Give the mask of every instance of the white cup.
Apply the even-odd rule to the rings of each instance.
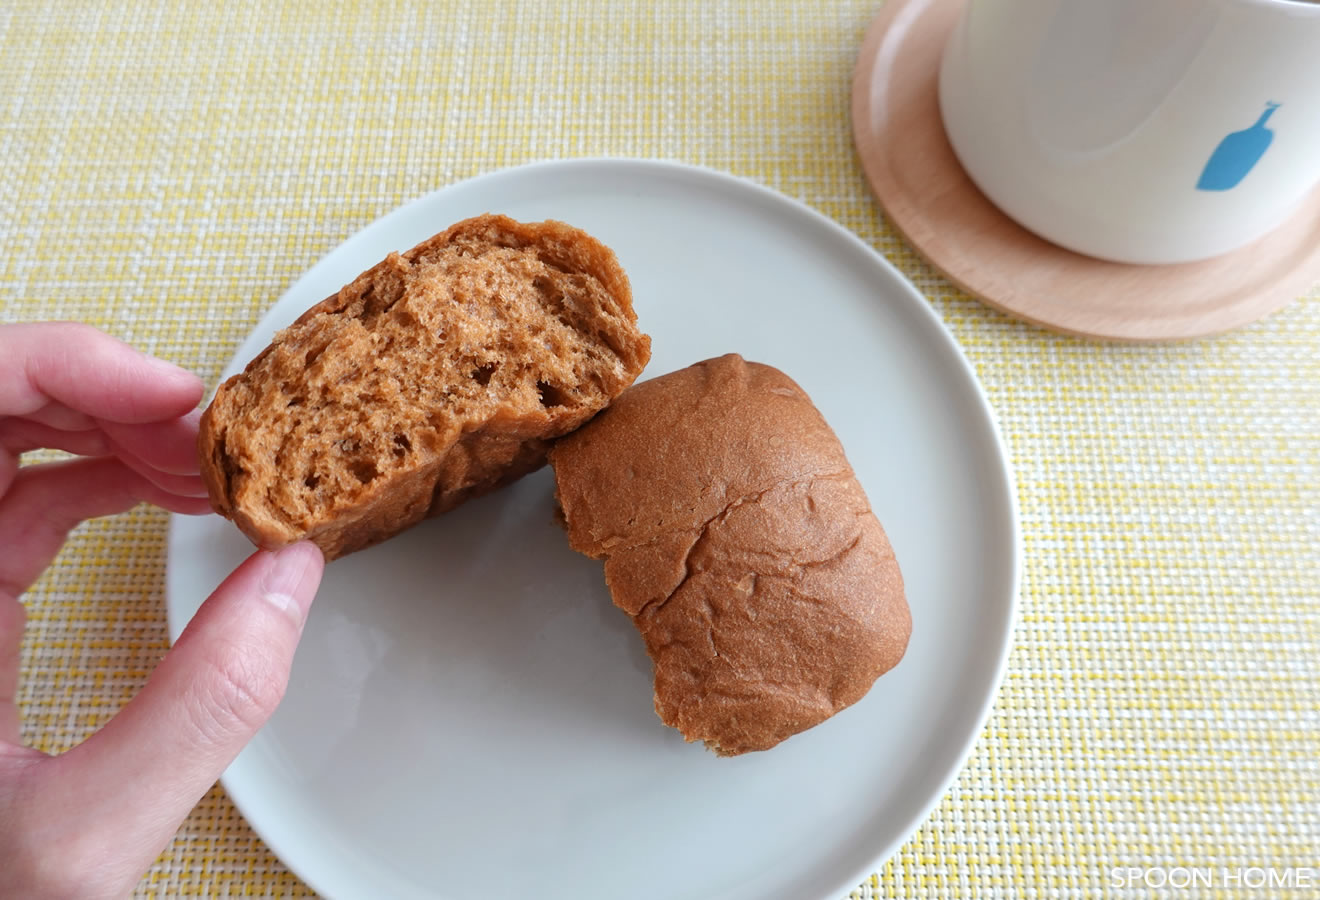
[[[1175,263],[1214,256],[1247,244],[1279,226],[1320,179],[1320,3],[1297,0],[971,0],[945,51],[940,74],[940,105],[949,141],[972,180],[1008,216],[1048,240],[1086,255],[1130,263]]]

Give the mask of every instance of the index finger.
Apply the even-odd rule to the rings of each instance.
[[[107,421],[130,423],[154,422],[179,417],[197,406],[204,388],[199,377],[167,362],[149,356],[92,327],[74,322],[0,325],[0,414],[21,416],[38,412],[53,402]]]

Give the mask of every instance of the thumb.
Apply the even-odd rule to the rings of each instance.
[[[139,694],[101,730],[51,763],[49,789],[62,795],[68,812],[76,808],[90,850],[111,867],[131,867],[126,887],[130,888],[165,846],[189,812],[272,713],[284,695],[295,650],[324,566],[320,551],[310,543],[299,543],[277,551],[253,553],[205,602]]]

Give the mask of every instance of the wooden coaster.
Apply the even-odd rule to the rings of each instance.
[[[854,74],[852,101],[854,137],[866,176],[889,220],[921,255],[959,287],[999,310],[1046,328],[1090,338],[1141,341],[1187,339],[1222,332],[1266,316],[1307,292],[1320,278],[1320,188],[1310,194],[1288,223],[1251,245],[1208,261],[1171,265],[1128,265],[1090,258],[1053,245],[1021,227],[996,208],[964,173],[945,135],[938,104],[937,75],[944,46],[962,11],[965,0],[888,0],[867,32]]]

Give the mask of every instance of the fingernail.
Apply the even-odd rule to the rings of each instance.
[[[290,616],[300,628],[304,623],[319,584],[323,563],[320,550],[314,545],[304,541],[272,552],[273,560],[262,581],[261,592],[264,599]]]
[[[157,371],[160,375],[167,376],[181,377],[185,376],[194,377],[192,373],[175,364],[140,350],[139,354],[146,364]]]
[[[156,377],[177,382],[195,383],[201,387],[205,387],[199,376],[192,372],[166,360],[151,355],[140,351],[141,356],[149,367],[153,370]]]

